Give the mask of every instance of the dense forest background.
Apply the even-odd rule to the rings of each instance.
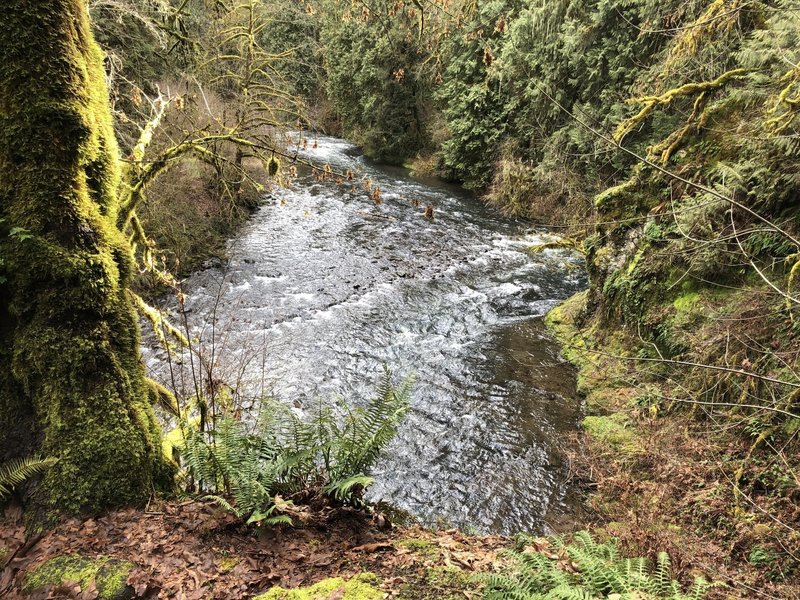
[[[598,522],[645,556],[664,548],[712,570],[739,564],[759,571],[750,583],[782,585],[798,575],[800,384],[798,369],[800,238],[800,5],[790,0],[545,0],[535,2],[454,0],[279,0],[90,0],[89,7],[94,35],[107,54],[104,63],[121,154],[119,228],[137,261],[131,290],[116,290],[126,324],[134,305],[167,337],[180,338],[145,301],[176,285],[176,277],[223,253],[225,239],[274,186],[288,185],[301,162],[292,152],[292,144],[313,144],[316,133],[338,134],[358,144],[369,157],[464,184],[502,212],[562,233],[560,244],[584,253],[591,286],[547,317],[570,359],[579,366],[579,389],[586,398],[588,444],[573,456],[577,475],[595,492],[590,503]],[[24,243],[30,232],[2,222],[5,246]],[[325,178],[353,178],[322,165],[304,165]],[[171,409],[167,390],[137,390]],[[0,287],[13,274],[0,256]],[[130,362],[139,337],[133,327],[127,347]]]
[[[566,342],[566,353],[582,366],[579,384],[587,399],[589,433],[605,442],[611,484],[597,503],[627,498],[626,486],[641,491],[658,481],[667,503],[643,509],[635,502],[611,513],[623,518],[627,509],[650,514],[656,539],[668,538],[660,511],[693,528],[719,528],[718,541],[784,575],[796,569],[797,523],[798,390],[797,353],[800,253],[797,204],[800,167],[800,11],[789,0],[560,0],[539,2],[442,0],[264,2],[248,1],[225,8],[228,20],[256,14],[259,23],[250,41],[273,83],[271,101],[282,108],[268,143],[282,148],[285,128],[312,144],[314,131],[341,135],[359,144],[370,157],[463,183],[501,211],[556,230],[586,256],[591,288],[549,317]],[[210,56],[223,44],[216,32],[223,2],[143,2],[127,13],[114,2],[94,2],[93,10],[98,37],[110,53],[121,138],[131,140],[126,117],[147,108],[137,97],[169,92],[186,99],[182,110],[167,114],[158,139],[169,140],[213,115],[218,127],[245,109],[243,71]],[[142,218],[160,247],[185,263],[213,248],[260,188],[225,184],[237,155],[228,147],[228,158],[210,168],[208,161],[185,162],[168,174],[171,183],[154,189]],[[629,433],[632,425],[677,415],[688,421],[661,421],[647,460],[640,453],[642,441]],[[686,439],[709,440],[714,451],[692,446]],[[188,218],[194,225],[176,233],[173,229]],[[680,438],[679,427],[690,427],[693,436]],[[676,468],[659,471],[652,465],[660,461]]]

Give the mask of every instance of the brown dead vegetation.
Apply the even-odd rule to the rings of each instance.
[[[136,564],[128,579],[138,598],[227,599],[250,598],[277,585],[287,588],[309,585],[333,576],[350,577],[367,571],[378,575],[387,598],[434,599],[449,597],[472,597],[477,585],[469,580],[474,572],[491,570],[498,560],[497,551],[509,545],[508,540],[497,536],[467,536],[455,530],[433,531],[415,527],[386,530],[367,514],[345,509],[327,509],[315,513],[307,512],[306,522],[296,522],[296,527],[273,527],[255,531],[241,526],[229,514],[208,503],[191,500],[154,503],[146,510],[125,509],[98,518],[72,519],[26,544],[21,515],[12,508],[0,523],[0,549],[7,548],[10,554],[1,564],[8,562],[0,576],[0,595],[4,598],[88,598],[78,586],[42,589],[33,596],[22,593],[25,574],[53,557],[75,554],[128,560]]]

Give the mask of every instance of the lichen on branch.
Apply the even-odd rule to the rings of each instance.
[[[638,113],[618,125],[613,136],[616,142],[621,142],[625,136],[640,125],[659,107],[668,107],[677,99],[691,97],[697,95],[706,95],[710,92],[721,88],[731,80],[745,75],[747,71],[741,68],[737,68],[726,72],[715,79],[711,81],[686,83],[657,96],[648,96],[632,99],[628,102],[644,105]]]

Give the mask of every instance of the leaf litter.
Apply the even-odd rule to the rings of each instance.
[[[168,501],[149,506],[150,510],[122,509],[99,517],[67,520],[38,538],[26,538],[21,510],[9,509],[0,521],[0,597],[12,600],[27,598],[35,600],[62,599],[94,600],[99,597],[94,581],[82,587],[79,581],[63,581],[59,586],[45,586],[29,594],[23,591],[26,574],[54,557],[78,554],[91,558],[110,557],[136,564],[126,580],[137,598],[190,600],[221,599],[248,599],[275,586],[293,588],[310,585],[331,577],[348,578],[367,571],[378,575],[386,599],[476,598],[478,584],[469,578],[472,573],[495,570],[503,563],[497,552],[511,545],[511,541],[500,536],[468,536],[456,530],[432,531],[417,526],[390,528],[384,518],[349,509],[327,507],[321,510],[300,509],[294,517],[294,527],[247,528],[233,517],[207,501],[191,500],[182,502]],[[431,580],[430,573],[435,567],[448,569],[463,575],[446,584]],[[413,539],[416,545],[403,543]]]

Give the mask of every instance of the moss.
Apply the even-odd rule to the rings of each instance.
[[[438,545],[431,541],[417,538],[406,538],[396,542],[395,545],[404,548],[428,558],[434,559],[439,557]]]
[[[639,185],[638,177],[634,177],[616,186],[606,189],[595,197],[594,202],[594,206],[599,209],[608,208],[609,205],[637,189]]]
[[[5,373],[0,384],[0,430],[9,431],[18,425],[20,410],[25,417],[27,447],[19,447],[16,440],[0,439],[0,460],[36,453],[60,459],[33,490],[30,515],[38,522],[64,513],[97,512],[110,507],[145,502],[155,484],[169,480],[171,474],[161,455],[160,431],[148,399],[144,369],[139,359],[138,318],[126,292],[133,271],[131,248],[116,224],[120,170],[101,53],[90,32],[85,3],[68,0],[52,0],[34,5],[24,0],[10,0],[0,52],[6,59],[0,65],[0,219],[10,227],[22,227],[31,235],[23,241],[0,235],[0,249],[8,276],[0,291],[0,343]]]
[[[257,596],[252,600],[325,600],[332,597],[341,598],[341,600],[382,600],[385,594],[376,585],[379,579],[372,573],[362,573],[348,580],[339,577],[326,579],[311,586],[289,590],[279,587],[275,587],[263,594]]]
[[[611,382],[607,382],[605,387],[595,387],[587,394],[585,399],[587,411],[594,414],[604,414],[611,411],[629,407],[635,403],[641,392],[640,388],[634,387],[617,387]],[[602,371],[598,370],[595,375],[599,379],[602,375]]]
[[[627,417],[621,413],[617,413],[607,416],[587,416],[582,423],[587,434],[594,439],[602,442],[617,451],[627,454],[634,454],[640,451],[641,447]]]
[[[482,584],[479,576],[472,575],[457,567],[443,565],[428,568],[423,572],[416,571],[406,579],[404,583],[392,591],[398,600],[451,600],[462,599],[467,595],[474,593]]]
[[[626,380],[625,366],[622,361],[607,355],[627,355],[620,334],[606,334],[601,341],[597,333],[596,325],[582,324],[588,299],[588,290],[576,294],[551,310],[545,317],[545,323],[562,345],[561,352],[566,359],[578,368],[577,381],[577,391],[586,398],[590,410],[594,406],[598,407],[619,406],[626,403],[615,398],[619,386],[627,387]],[[594,352],[599,349],[602,353]]]
[[[472,578],[460,568],[444,566],[437,566],[426,570],[426,582],[433,587],[442,588],[450,588],[456,590],[469,588],[473,583]]]
[[[627,269],[627,275],[632,277],[635,273],[645,255],[646,247],[641,247],[636,253],[633,258],[629,263]]]
[[[784,425],[784,433],[788,436],[792,436],[797,433],[800,429],[800,419],[792,418],[788,419]]]
[[[700,303],[701,295],[697,292],[689,292],[680,296],[673,301],[673,306],[676,311],[676,319],[683,322],[687,322],[703,308]]]
[[[65,581],[78,581],[83,589],[94,581],[100,599],[105,600],[128,600],[134,596],[133,588],[127,585],[128,576],[135,565],[130,562],[106,557],[94,559],[78,555],[58,556],[49,560],[27,575],[25,579],[25,592],[31,592],[46,585],[59,585]]]
[[[577,325],[578,321],[586,310],[588,295],[588,289],[574,295],[552,309],[548,313],[545,317],[545,323],[563,346],[562,351],[565,358],[580,368],[587,362],[588,358],[580,349],[582,337]]]
[[[654,221],[649,221],[646,225],[644,229],[644,235],[647,240],[652,242],[656,242],[662,240],[664,236],[664,231],[660,225]]]
[[[229,557],[223,557],[219,559],[218,564],[220,571],[227,572],[232,570],[240,563],[240,559],[237,557]]]

